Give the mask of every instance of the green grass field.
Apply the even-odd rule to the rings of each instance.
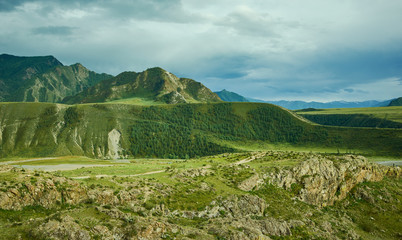
[[[345,108],[323,109],[319,109],[316,111],[295,111],[299,114],[304,114],[308,115],[311,114],[315,115],[328,114],[363,114],[373,116],[377,118],[385,119],[402,123],[402,106],[394,106],[390,107],[380,107],[358,108]]]

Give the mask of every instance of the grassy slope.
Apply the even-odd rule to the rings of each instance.
[[[328,127],[312,125],[302,121],[278,107],[269,104],[251,103],[230,103],[194,104],[142,106],[126,104],[86,104],[74,106],[44,103],[1,103],[0,107],[1,139],[1,152],[3,156],[22,156],[85,155],[91,157],[100,157],[95,155],[97,151],[107,154],[107,133],[115,128],[122,133],[121,146],[138,157],[177,157],[209,155],[229,151],[254,150],[271,148],[315,150],[323,152],[342,152],[346,151],[376,155],[393,156],[401,156],[400,146],[402,145],[401,130]],[[67,114],[69,108],[77,114]],[[58,126],[58,131],[52,136],[52,131]],[[57,139],[55,143],[54,135]]]
[[[360,108],[347,108],[325,109],[321,109],[317,111],[297,111],[298,114],[308,115],[313,114],[311,115],[332,114],[363,114],[372,116],[378,118],[385,119],[402,123],[402,107],[400,106],[394,106],[390,107],[382,107]]]

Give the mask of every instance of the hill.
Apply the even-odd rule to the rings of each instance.
[[[313,125],[299,119],[287,111],[274,105],[257,103],[220,103],[143,106],[126,104],[88,104],[72,106],[46,103],[1,103],[0,108],[0,137],[0,156],[31,156],[82,155],[98,158],[116,158],[128,156],[143,157],[153,157],[182,158],[208,155],[226,152],[241,151],[248,144],[263,144],[262,148],[266,148],[265,144],[280,145],[284,144],[305,149],[319,148],[334,152],[341,150],[353,151],[366,154],[401,156],[402,131],[393,129],[373,129],[334,127]]]
[[[379,101],[373,100],[358,102],[337,101],[327,102],[319,102],[311,101],[313,102],[297,101],[288,101],[284,100],[276,101],[266,101],[250,98],[246,98],[251,102],[258,102],[269,103],[277,105],[291,110],[305,109],[312,108],[322,109],[343,108],[355,108],[376,107],[380,107],[387,106],[391,100],[383,101]]]
[[[392,100],[391,101],[388,106],[402,106],[402,97],[397,98]]]
[[[63,100],[64,103],[72,104],[83,103],[105,102],[122,99],[135,98],[140,98],[156,102],[167,103],[172,104],[176,103],[199,102],[218,102],[222,100],[202,84],[191,79],[185,78],[179,78],[171,73],[166,71],[159,67],[151,68],[139,73],[133,72],[124,72],[113,78],[104,81],[74,96],[68,97]]]
[[[249,102],[246,98],[236,93],[228,91],[224,89],[221,91],[215,92],[223,101],[230,102]]]
[[[106,74],[100,74],[90,71],[80,64],[76,64],[69,66],[65,66],[52,56],[34,57],[20,57],[4,54],[0,55],[0,101],[9,102],[59,102],[67,96],[75,94],[95,84],[113,76]]]
[[[360,108],[327,109],[303,109],[295,111],[300,115],[309,120],[318,124],[336,126],[359,127],[393,128],[402,128],[402,107],[396,106],[391,107],[382,107]]]

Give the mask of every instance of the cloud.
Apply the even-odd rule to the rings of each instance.
[[[356,90],[349,88],[345,88],[347,89],[343,89],[343,91],[350,93],[352,93]]]
[[[320,99],[341,100],[345,98],[365,98],[364,91],[370,98],[381,98],[387,94],[392,95],[395,89],[401,92],[402,62],[402,30],[399,26],[402,21],[402,1],[374,1],[368,5],[362,0],[332,2],[316,0],[295,1],[253,0],[248,1],[238,0],[205,1],[189,0],[58,0],[8,1],[0,0],[0,51],[18,55],[54,55],[65,64],[80,62],[92,70],[116,74],[128,70],[141,71],[152,66],[160,66],[179,76],[188,77],[202,82],[213,90],[229,89],[247,96],[268,99],[305,99],[316,100]],[[380,79],[398,78],[390,90],[383,89],[384,93],[363,87],[376,85]]]
[[[38,35],[54,35],[65,36],[73,34],[74,27],[62,26],[45,26],[47,27],[41,27],[35,28],[31,31],[35,34]]]
[[[228,30],[234,30],[238,34],[243,35],[266,36],[274,36],[275,34],[273,28],[276,23],[267,13],[259,13],[250,8],[246,6],[240,6],[233,12],[221,19],[216,22],[216,25],[225,27]]]
[[[24,3],[30,1],[28,0],[0,0],[0,12],[4,12],[11,11],[15,10],[16,8]]]

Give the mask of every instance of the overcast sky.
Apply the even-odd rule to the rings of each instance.
[[[243,0],[30,0],[0,0],[0,52],[21,56],[53,55],[66,65],[79,62],[91,70],[115,74],[125,71],[141,71],[158,65],[180,77],[189,77],[201,82],[214,91],[225,89],[247,96],[267,100],[283,100],[328,101],[337,100],[358,101],[375,99],[384,100],[402,96],[402,0]]]

